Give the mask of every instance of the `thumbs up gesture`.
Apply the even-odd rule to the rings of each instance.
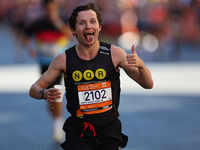
[[[132,54],[127,54],[126,59],[127,57],[127,62],[128,62],[127,66],[135,67],[139,67],[139,63],[140,59],[137,54],[135,48],[134,44],[132,47]]]

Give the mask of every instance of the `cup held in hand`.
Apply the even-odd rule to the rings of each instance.
[[[65,90],[65,86],[61,85],[54,85],[54,88],[58,89],[61,94],[60,96],[62,96],[60,98],[56,99],[54,99],[58,102],[62,102]]]

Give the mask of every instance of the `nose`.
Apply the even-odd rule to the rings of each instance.
[[[91,28],[91,26],[90,22],[87,22],[86,24],[86,28]]]

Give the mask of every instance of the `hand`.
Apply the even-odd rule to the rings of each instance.
[[[127,57],[127,62],[128,62],[127,66],[135,67],[139,67],[139,61],[140,59],[137,54],[135,48],[134,44],[132,47],[132,54],[127,54],[126,59]]]
[[[48,101],[53,102],[58,102],[54,99],[56,99],[61,97],[61,94],[58,89],[54,88],[49,88],[51,89],[46,89],[44,92],[44,96],[47,100],[48,98]]]

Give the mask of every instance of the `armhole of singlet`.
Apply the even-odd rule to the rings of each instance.
[[[111,48],[111,44],[110,44],[100,41],[100,47],[103,46],[110,50]]]
[[[65,49],[66,59],[66,75],[68,71],[67,72],[68,62],[68,56],[67,56],[69,52],[70,54],[71,49],[75,48],[73,47],[70,48],[66,50]]]
[[[103,46],[106,47],[107,49],[109,49],[109,53],[110,53],[110,59],[114,70],[119,73],[119,70],[121,70],[119,69],[119,66],[117,70],[115,69],[115,66],[114,66],[113,60],[112,60],[112,56],[111,56],[111,44],[108,44],[108,43],[102,42],[100,41],[100,46]],[[117,71],[118,70],[118,71]]]

